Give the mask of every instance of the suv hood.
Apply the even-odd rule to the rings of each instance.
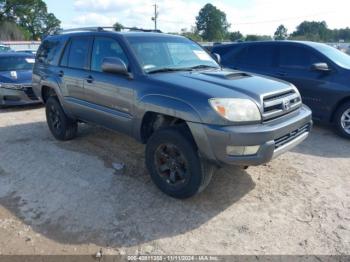
[[[32,79],[32,71],[30,70],[19,70],[17,71],[0,71],[0,83],[31,83]]]
[[[286,90],[296,89],[293,85],[287,82],[273,78],[244,72],[225,69],[222,70],[213,70],[167,73],[161,73],[153,75],[154,79],[174,85],[180,86],[187,89],[192,89],[197,92],[204,93],[210,98],[222,98],[237,97],[237,92],[243,94],[252,98],[259,103],[262,101],[262,96]]]

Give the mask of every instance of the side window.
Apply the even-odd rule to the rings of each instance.
[[[235,50],[229,55],[229,59],[235,64],[240,65],[245,64],[243,63],[247,60],[246,56],[247,58],[248,51],[248,47],[243,47],[245,48],[240,48],[236,50]]]
[[[91,41],[90,38],[86,37],[82,37],[78,38],[73,38],[71,41],[69,50],[68,63],[68,67],[78,69],[82,69],[86,68],[88,60],[89,49]]]
[[[274,46],[270,45],[263,44],[259,45],[253,45],[248,47],[244,49],[240,52],[238,54],[236,57],[238,61],[237,62],[241,65],[245,65],[257,67],[272,67],[274,63],[275,55],[275,50]]]
[[[117,41],[111,38],[100,37],[96,37],[94,41],[92,55],[91,66],[91,70],[94,71],[102,72],[102,67],[103,59],[107,57],[113,57],[120,58],[128,67],[128,60],[123,50]]]
[[[237,54],[237,52],[240,48],[240,46],[236,45],[230,46],[232,45],[230,45],[226,46],[214,47],[212,53],[216,53],[220,55],[221,57],[222,62],[226,64],[231,65],[232,63],[235,64],[235,57]]]
[[[279,50],[279,66],[283,68],[298,69],[308,69],[313,63],[322,62],[320,58],[310,50],[306,48],[297,46],[281,46]]]
[[[59,39],[51,39],[47,40],[44,40],[39,49],[37,53],[36,59],[38,63],[52,65],[57,65],[58,63],[59,57],[62,50],[64,41],[63,41]]]

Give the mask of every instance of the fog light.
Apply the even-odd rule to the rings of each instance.
[[[260,148],[260,146],[227,146],[226,151],[228,155],[233,156],[254,155],[258,152],[258,151]]]

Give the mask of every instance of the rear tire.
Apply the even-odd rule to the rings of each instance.
[[[337,109],[334,120],[335,122],[336,129],[339,135],[340,135],[345,138],[350,139],[350,102],[346,102]]]
[[[146,147],[146,165],[153,181],[160,190],[171,197],[182,199],[191,197],[204,190],[208,185],[215,170],[215,166],[200,158],[195,144],[184,133],[177,129],[173,128],[167,128],[156,131],[149,140]]]
[[[52,134],[58,140],[65,141],[70,140],[76,137],[78,126],[77,122],[69,118],[64,112],[57,98],[53,96],[48,98],[46,105],[46,113],[47,123]]]

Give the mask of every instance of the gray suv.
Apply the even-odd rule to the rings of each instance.
[[[38,50],[33,72],[33,90],[46,104],[47,123],[54,137],[59,140],[69,140],[76,136],[79,122],[94,123],[110,129],[128,134],[146,145],[145,155],[147,168],[154,182],[164,193],[177,198],[188,198],[203,190],[209,183],[213,173],[217,168],[229,165],[242,166],[259,165],[267,162],[297,145],[307,137],[312,126],[311,111],[302,103],[300,95],[296,87],[289,83],[275,79],[222,68],[211,56],[196,43],[184,37],[152,32],[113,32],[99,28],[93,29],[89,28],[84,32],[67,32],[47,37]]]

